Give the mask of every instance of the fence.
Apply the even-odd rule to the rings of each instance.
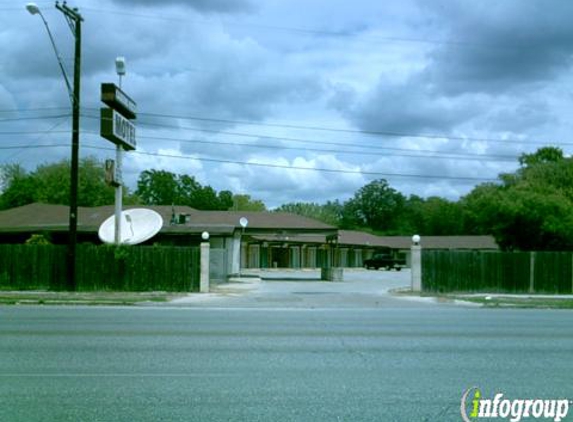
[[[422,250],[422,290],[432,292],[489,292],[569,294],[573,293],[573,252],[489,252],[467,251],[434,251]]]
[[[177,247],[149,246],[121,247],[86,245],[77,245],[76,290],[81,291],[110,290],[119,291],[199,291],[200,255],[199,247]],[[66,247],[50,245],[0,245],[0,289],[30,290],[35,289],[62,290],[66,288]]]

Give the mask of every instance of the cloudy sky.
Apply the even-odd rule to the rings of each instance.
[[[138,102],[137,151],[124,155],[124,178],[133,188],[140,172],[152,168],[194,175],[201,183],[262,199],[270,207],[287,202],[345,199],[371,180],[386,178],[392,186],[406,194],[458,198],[480,183],[516,168],[518,156],[544,145],[558,145],[568,154],[572,152],[573,34],[571,0],[353,0],[97,0],[69,1],[83,16],[81,155],[114,158],[113,145],[99,136],[99,91],[101,82],[116,82],[114,59],[124,55],[128,70],[122,88]],[[70,156],[70,101],[50,41],[40,18],[29,14],[16,0],[0,0],[0,164],[17,162],[29,169]],[[55,39],[68,74],[73,75],[73,38],[64,18],[52,2],[38,1]]]

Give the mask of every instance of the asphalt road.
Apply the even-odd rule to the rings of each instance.
[[[460,401],[464,389],[479,385],[485,397],[501,391],[509,398],[573,398],[573,311],[490,309],[385,299],[380,302],[352,301],[354,293],[359,295],[360,280],[353,286],[329,286],[350,292],[331,295],[337,306],[319,306],[329,294],[303,294],[305,305],[289,306],[292,295],[317,290],[299,282],[264,284],[273,291],[271,302],[263,300],[265,288],[251,290],[251,308],[237,296],[228,296],[229,303],[241,305],[221,308],[225,298],[217,297],[215,308],[191,302],[184,306],[120,308],[90,307],[0,307],[0,421],[306,421],[460,421]],[[278,290],[283,290],[284,301],[280,303]],[[573,410],[567,420],[573,420]]]

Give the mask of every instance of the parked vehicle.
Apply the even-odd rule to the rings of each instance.
[[[377,270],[381,268],[389,270],[394,269],[399,272],[406,264],[405,259],[397,258],[390,252],[377,253],[371,258],[364,261],[364,267],[367,269],[373,269]]]

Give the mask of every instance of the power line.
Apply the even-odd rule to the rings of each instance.
[[[139,135],[138,139],[153,139],[173,142],[196,143],[212,145],[223,145],[275,150],[285,149],[315,152],[328,152],[337,154],[360,155],[373,155],[391,157],[399,157],[429,159],[442,159],[472,161],[484,161],[485,156],[467,157],[461,156],[425,155],[401,154],[387,154],[379,152],[351,151],[345,151],[305,148],[301,148],[281,146],[264,145],[242,144],[227,142],[218,142],[201,140],[158,137],[150,136],[143,136]],[[26,146],[5,146],[0,148],[4,150],[17,149],[21,149],[49,148],[53,145],[28,145]],[[68,133],[69,131],[48,131],[25,132],[26,134],[35,133],[45,134],[54,133]],[[488,160],[491,161],[506,162],[515,161],[518,157],[511,157],[513,159],[504,159]],[[83,130],[84,135],[99,135],[97,132],[87,131]],[[0,135],[12,133],[10,132],[0,132]],[[54,146],[63,146],[61,144]]]
[[[356,134],[375,136],[398,137],[402,138],[441,139],[461,141],[509,143],[529,145],[543,145],[549,142],[543,141],[526,142],[525,140],[479,137],[468,137],[437,134],[424,134],[403,132],[381,131],[374,131],[316,126],[256,122],[239,120],[209,118],[194,116],[190,116],[144,112],[138,112],[138,116],[146,116],[187,120],[202,121],[227,124],[282,128]],[[217,134],[224,134],[233,136],[252,137],[267,139],[273,139],[296,142],[310,142],[328,145],[357,147],[357,145],[334,142],[318,141],[307,139],[246,133],[200,128],[138,121],[139,125],[194,131]],[[71,115],[62,115],[35,117],[24,117],[0,119],[0,122],[9,121],[43,119],[66,117]],[[54,108],[14,109],[0,109],[0,113],[38,111],[65,109],[59,106]],[[563,142],[551,142],[551,144],[569,146],[573,145],[573,143]],[[391,149],[387,147],[366,146],[359,146],[360,148]],[[99,119],[99,117],[82,114],[84,118]],[[82,108],[88,111],[96,111],[96,108]],[[511,156],[498,156],[498,158],[511,158]]]
[[[421,158],[450,159],[476,161],[481,161],[489,156],[481,155],[471,156],[455,155],[455,153],[448,155],[441,155],[442,153],[425,150],[419,152],[426,152],[435,154],[433,155],[424,155],[404,154],[394,153],[390,154],[382,152],[364,151],[358,151],[342,150],[298,147],[294,147],[275,145],[261,145],[215,141],[210,141],[194,139],[171,138],[151,136],[143,136],[139,135],[138,138],[143,139],[150,139],[167,141],[172,142],[190,143],[214,145],[221,145],[252,148],[272,150],[291,150],[340,154],[350,155],[383,156]],[[506,158],[501,158],[493,159],[493,161],[514,161],[518,158],[513,156]],[[407,150],[410,151],[417,151],[415,150]]]
[[[350,155],[360,155],[371,156],[369,155],[414,158],[425,158],[458,160],[477,161],[482,161],[486,158],[488,161],[507,162],[513,162],[519,158],[511,155],[477,154],[433,151],[435,150],[397,148],[387,147],[365,146],[308,140],[261,136],[256,135],[257,138],[267,138],[300,142],[321,144],[359,148],[367,148],[379,150],[379,151],[368,151],[346,150],[328,149],[301,147],[297,147],[278,145],[264,145],[219,141],[211,141],[195,139],[137,135],[139,139],[161,140],[169,142],[175,142],[195,144],[220,145],[272,150],[291,150],[328,153]],[[0,131],[0,136],[7,135],[20,135],[70,133],[68,130],[39,130],[37,131]],[[82,133],[92,135],[99,135],[99,133],[83,129]],[[407,152],[412,154],[390,153],[378,152],[380,151],[403,152]]]
[[[28,146],[32,146],[35,142],[39,142],[41,139],[50,134],[59,132],[61,133],[65,133],[69,131],[55,131],[56,128],[65,122],[69,119],[67,116],[66,118],[59,121],[54,124],[46,131],[42,131],[40,136],[33,140],[28,144]],[[15,152],[8,157],[7,157],[6,161],[12,160],[22,152],[23,152],[23,149],[20,150]]]
[[[498,179],[458,176],[410,174],[391,173],[349,170],[323,168],[310,168],[298,166],[290,166],[277,164],[259,163],[201,157],[196,157],[168,154],[154,153],[135,150],[129,153],[134,154],[157,157],[181,159],[204,162],[209,162],[225,164],[235,164],[258,167],[269,168],[276,168],[290,170],[312,171],[341,174],[353,174],[369,176],[388,177],[414,178],[448,180],[480,182],[489,181],[495,181]],[[84,145],[85,148],[88,148],[100,150],[115,151],[114,148],[89,145]]]
[[[295,150],[315,152],[324,152],[340,154],[367,155],[387,155],[380,152],[364,151],[364,149],[383,151],[392,151],[414,153],[425,153],[431,155],[421,155],[391,154],[394,156],[400,156],[416,158],[433,158],[446,159],[479,160],[489,159],[493,161],[515,161],[518,157],[511,155],[478,154],[449,152],[442,152],[433,150],[400,148],[369,145],[360,145],[336,142],[330,142],[307,139],[284,137],[277,137],[265,135],[260,135],[196,128],[183,128],[186,130],[226,135],[283,141],[295,142],[309,144],[309,143],[341,147],[359,148],[363,151],[351,150],[339,150],[302,147],[294,147],[278,145],[259,145],[219,141],[210,141],[194,139],[160,137],[158,136],[147,136],[137,135],[141,139],[150,139],[163,140],[172,142],[193,143],[220,145],[242,146],[254,148],[267,149],[276,149]],[[183,129],[176,126],[141,122],[137,125],[166,127],[179,129]],[[96,119],[95,116],[83,115],[87,118]]]
[[[260,139],[267,139],[283,141],[309,143],[366,149],[383,150],[389,150],[411,152],[426,152],[434,154],[443,154],[445,153],[439,151],[397,148],[372,145],[360,145],[336,142],[318,141],[319,140],[265,135],[248,133],[234,132],[229,131],[172,125],[157,123],[142,122],[138,120],[138,125],[163,128],[182,130],[215,134],[219,134]],[[473,154],[470,153],[460,154],[453,152],[446,152],[445,154],[454,155],[458,157],[480,157],[484,158],[491,157],[496,159],[496,161],[511,160],[517,159],[517,157],[508,155],[495,155]],[[490,139],[485,142],[501,142],[531,145],[546,145],[548,142],[526,142],[514,140],[494,140]],[[456,140],[458,138],[435,136],[439,139],[451,139]],[[99,117],[83,115],[85,118],[98,119]],[[573,145],[573,143],[557,143],[560,145]],[[459,138],[461,140],[471,140],[471,138]],[[474,142],[479,140],[475,137]],[[485,141],[481,139],[479,141]]]
[[[68,130],[64,130],[54,131],[47,129],[49,130],[24,131],[0,131],[0,135],[26,135],[43,134],[47,134],[54,133],[52,134],[61,133],[67,133],[71,132]]]
[[[425,134],[389,131],[375,131],[314,126],[255,122],[236,120],[208,118],[203,117],[172,115],[153,113],[138,112],[138,115],[167,118],[173,118],[185,120],[191,120],[238,125],[245,125],[288,129],[307,130],[338,133],[356,134],[383,137],[415,138],[426,139],[441,139],[459,141],[482,142],[507,143],[531,145],[538,145],[547,144],[547,141],[531,142],[527,142],[522,140],[514,139],[468,137],[436,134]],[[262,135],[244,134],[208,129],[144,122],[139,121],[138,124],[152,126],[184,130],[198,131],[212,133],[235,134],[239,136],[254,136],[271,138],[272,137]],[[573,143],[558,142],[554,144],[565,145],[573,145]],[[96,117],[86,115],[85,117],[92,118]],[[279,139],[290,140],[284,137]]]
[[[297,138],[281,137],[224,131],[211,130],[207,129],[179,127],[179,126],[140,122],[144,126],[154,126],[211,133],[262,139],[271,139],[283,141],[311,143],[345,147],[416,153],[425,153],[430,155],[392,154],[390,156],[398,156],[416,158],[456,159],[465,160],[480,160],[487,159],[491,161],[514,161],[518,157],[507,155],[495,155],[447,152],[443,152],[431,150],[411,149],[339,143]],[[357,155],[385,155],[381,153],[351,150],[340,150],[270,145],[237,144],[237,143],[192,139],[146,136],[138,136],[143,139],[153,139],[187,143],[197,143],[219,145],[243,146],[251,148],[270,149],[298,150],[302,151]],[[56,131],[48,130],[46,131],[1,131],[0,135],[63,133],[68,131]],[[0,121],[29,120],[69,117],[68,115],[36,117],[5,119]],[[500,142],[517,142],[521,144],[546,144],[545,142],[535,143],[529,143],[511,140],[496,140]],[[573,145],[573,143],[562,142],[558,145]],[[87,118],[96,119],[95,116],[83,115]]]
[[[353,174],[388,177],[419,178],[427,178],[466,181],[494,181],[497,179],[491,178],[484,178],[460,176],[434,175],[410,174],[374,172],[321,168],[311,168],[296,166],[290,166],[277,164],[259,163],[201,157],[146,152],[134,150],[129,153],[134,154],[158,157],[182,159],[204,162],[209,162],[229,164],[238,164],[240,165],[293,170],[314,171],[323,172],[345,174]],[[34,149],[69,147],[70,144],[62,144],[36,145],[23,145],[0,146],[0,150],[11,150]],[[86,144],[84,148],[109,151],[115,151],[115,149],[110,147],[103,147]]]
[[[219,21],[224,25],[229,26],[253,28],[260,30],[287,32],[305,35],[313,35],[344,39],[352,39],[364,42],[380,44],[385,43],[408,43],[438,45],[445,45],[459,47],[471,47],[495,49],[530,49],[531,45],[512,45],[494,44],[468,41],[450,40],[441,40],[422,38],[409,37],[379,36],[373,36],[361,34],[354,32],[329,30],[312,28],[288,27],[289,26],[263,24],[254,22],[235,22],[227,20]],[[95,13],[120,15],[148,19],[190,23],[202,25],[214,25],[212,20],[191,19],[183,17],[129,12],[117,9],[109,9],[82,7],[84,11]]]
[[[61,115],[40,116],[26,117],[22,117],[4,118],[0,119],[0,124],[1,122],[18,121],[38,120],[57,119],[65,117],[70,117],[70,114],[59,114]]]
[[[64,110],[68,110],[71,108],[67,107],[37,107],[33,108],[24,108],[4,109],[0,109],[0,113],[21,113],[26,112],[47,111]]]
[[[190,20],[185,18],[155,14],[147,14],[141,13],[127,12],[117,9],[99,9],[87,7],[82,7],[82,11],[87,12],[105,14],[111,14],[123,16],[128,16],[147,19],[156,20],[174,21],[185,22],[190,22]]]
[[[307,171],[313,171],[340,174],[354,174],[368,176],[410,178],[449,180],[478,182],[495,181],[498,179],[481,177],[458,176],[396,173],[377,172],[357,170],[350,170],[323,168],[316,167],[312,168],[298,166],[263,163],[248,162],[235,160],[228,160],[203,157],[195,157],[189,156],[147,152],[134,150],[129,153],[132,154],[168,158],[182,159],[194,161],[218,163],[223,164],[235,164],[249,166],[268,168],[275,168],[288,170]],[[71,145],[65,144],[35,145],[24,145],[0,146],[0,150],[19,150],[34,149],[53,148],[68,147]],[[83,148],[111,151],[115,151],[114,148],[83,144]]]
[[[143,138],[182,142],[242,146],[253,148],[278,149],[303,150],[304,151],[336,153],[341,154],[368,155],[381,155],[383,154],[362,151],[330,150],[326,149],[263,145],[243,144],[239,144],[227,142],[219,142],[191,139],[171,138],[147,136]],[[415,158],[431,158],[472,160],[488,158],[495,159],[496,161],[515,160],[517,157],[509,156],[490,156],[478,154],[468,154],[446,153],[428,150],[418,150],[383,147],[376,147],[380,149],[413,152],[428,152],[430,156],[398,154],[393,154],[393,156],[401,156]],[[178,126],[149,123],[144,122],[143,125],[154,126],[167,127],[179,129],[201,131],[220,134],[220,133],[238,136],[244,136],[300,142],[322,143],[339,146],[346,146],[356,148],[372,148],[372,146],[365,146],[308,140],[309,139],[277,137],[231,132],[219,131],[195,128],[182,128]],[[64,115],[29,117],[23,117],[0,119],[0,122],[7,121],[33,120],[55,118],[69,117],[69,113]],[[15,134],[48,133],[53,132],[49,130],[47,131],[16,131],[0,132],[1,135]],[[176,117],[172,115],[164,115],[145,113],[143,114],[165,117]],[[340,131],[340,129],[324,128],[320,128],[324,130],[333,130]],[[497,142],[510,142],[511,140],[504,140],[498,139]],[[563,145],[570,145],[570,143],[559,143]],[[92,116],[86,115],[85,117],[96,118]],[[220,119],[209,119],[218,121]],[[297,126],[298,129],[304,126]],[[517,141],[522,144],[525,142]],[[318,127],[312,127],[313,130]]]
[[[21,145],[15,146],[11,145],[7,146],[0,146],[0,150],[12,150],[33,149],[55,148],[66,147],[70,147],[70,144],[47,144],[45,145]]]

